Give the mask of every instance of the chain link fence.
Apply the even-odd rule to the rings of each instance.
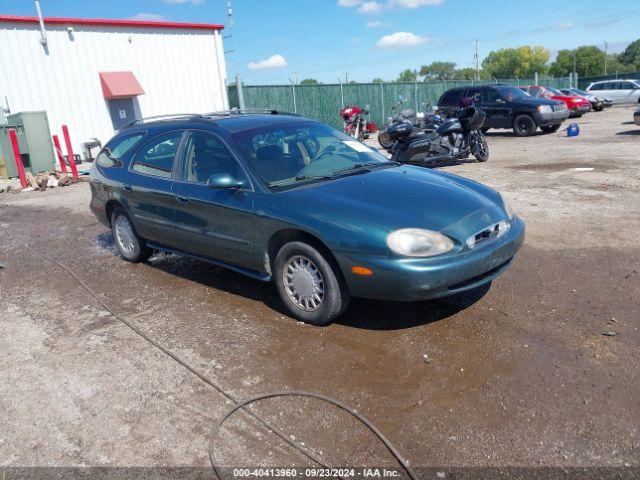
[[[471,81],[411,82],[365,83],[302,85],[246,85],[241,83],[241,94],[244,99],[244,108],[275,109],[281,111],[297,113],[342,129],[342,122],[338,111],[344,106],[357,105],[363,107],[368,105],[371,119],[380,125],[386,124],[386,119],[391,113],[391,108],[401,94],[407,99],[403,107],[424,111],[431,108],[445,91],[453,87],[480,85],[491,83],[511,84],[515,86],[522,85],[539,84],[561,88],[571,87],[571,77],[541,78],[535,79],[503,79],[492,82],[484,81],[477,82]],[[231,108],[240,108],[240,97],[237,84],[231,84],[229,88],[229,100]]]

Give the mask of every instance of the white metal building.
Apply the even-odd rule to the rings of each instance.
[[[42,110],[47,112],[52,134],[60,134],[61,125],[68,125],[75,153],[83,152],[82,145],[95,137],[104,144],[118,128],[136,118],[175,113],[204,113],[228,108],[225,65],[220,25],[146,21],[63,18],[44,18],[44,32],[40,28],[38,17],[0,15],[0,104],[12,112]]]

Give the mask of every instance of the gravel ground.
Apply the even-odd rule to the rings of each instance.
[[[275,390],[301,389],[333,396],[356,409],[377,425],[414,467],[453,466],[626,466],[640,467],[640,334],[639,328],[640,268],[640,129],[632,124],[632,108],[620,107],[580,118],[581,136],[572,139],[556,133],[521,139],[504,130],[487,134],[492,156],[486,164],[463,162],[442,169],[486,183],[506,194],[527,224],[526,244],[508,272],[483,291],[454,299],[408,304],[356,300],[339,322],[323,329],[299,324],[282,312],[273,287],[215,267],[172,255],[156,255],[147,264],[131,265],[117,258],[110,233],[88,211],[89,189],[86,183],[40,193],[0,194],[0,299],[0,466],[37,466],[208,467],[208,433],[231,403],[222,394],[133,332],[90,296],[66,270],[33,252],[28,246],[59,261],[99,295],[99,301],[237,399]],[[285,399],[263,402],[255,410],[333,465],[396,465],[388,453],[363,427],[335,408],[314,400]],[[226,465],[305,465],[304,459],[241,413],[226,430],[219,445]]]

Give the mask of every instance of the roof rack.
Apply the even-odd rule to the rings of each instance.
[[[210,119],[213,117],[217,117],[237,115],[248,114],[263,114],[282,115],[301,116],[295,113],[285,112],[274,109],[243,109],[234,108],[226,110],[222,110],[203,114],[199,113],[192,113],[170,114],[153,116],[137,119],[120,128],[125,129],[133,126],[140,125],[150,122],[164,120],[169,120],[186,118],[191,119],[195,118],[206,119]]]
[[[171,114],[152,116],[134,120],[121,128],[125,129],[136,125],[139,125],[153,121],[162,120],[168,120],[182,118],[187,118],[200,117],[204,115],[195,113],[184,113],[180,114]]]
[[[283,115],[300,116],[295,113],[281,111],[276,109],[258,108],[241,109],[237,108],[231,108],[233,109],[223,110],[212,112],[202,115],[203,116],[226,116],[248,114],[262,114]]]

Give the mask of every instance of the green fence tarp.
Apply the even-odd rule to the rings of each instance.
[[[442,82],[376,83],[343,84],[341,89],[340,84],[296,85],[241,85],[246,109],[274,109],[279,111],[296,113],[342,129],[342,120],[339,115],[339,110],[344,106],[358,105],[364,107],[368,105],[371,119],[380,125],[384,125],[391,112],[391,108],[401,94],[407,99],[402,108],[413,108],[419,111],[429,110],[446,90],[456,87],[486,84],[491,82],[453,81]],[[570,81],[568,77],[562,78],[539,78],[537,83],[558,88],[570,87]],[[237,85],[229,85],[229,100],[231,108],[239,108]],[[516,85],[528,85],[534,83],[534,79],[508,79],[495,82]]]

